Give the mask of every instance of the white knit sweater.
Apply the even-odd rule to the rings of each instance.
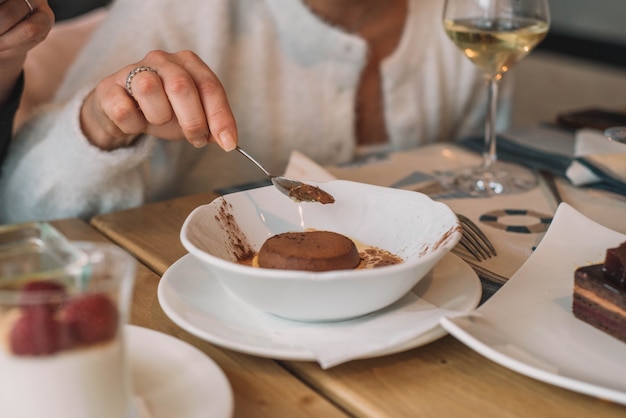
[[[79,127],[79,108],[88,91],[105,76],[143,58],[149,50],[162,49],[167,51],[192,50],[205,60],[222,81],[238,123],[239,139],[243,147],[278,174],[283,171],[291,151],[297,149],[323,165],[351,160],[355,151],[355,99],[359,76],[366,61],[367,47],[362,39],[332,27],[312,14],[301,0],[118,0],[70,69],[52,104],[41,110],[17,134],[0,178],[0,223],[78,216],[87,218],[95,214],[130,207],[146,202],[261,179],[259,170],[237,153],[226,153],[213,144],[198,150],[185,141],[174,142],[145,137],[131,148],[105,152],[90,145]],[[484,111],[484,85],[473,65],[458,51],[442,30],[441,20],[443,0],[409,0],[409,15],[399,47],[382,65],[385,117],[391,149],[400,150],[438,141],[452,140],[482,127]]]

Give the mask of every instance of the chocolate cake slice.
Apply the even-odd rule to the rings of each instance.
[[[604,263],[577,268],[575,272],[574,284],[573,312],[575,317],[625,342],[626,341],[626,242],[615,248],[608,249]]]

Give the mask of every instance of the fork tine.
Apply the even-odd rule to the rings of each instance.
[[[470,233],[469,234],[464,232],[462,237],[459,243],[465,248],[478,260],[483,260],[491,257],[491,253],[487,251],[486,246],[479,240],[475,236]]]
[[[476,246],[469,243],[465,234],[463,234],[459,243],[462,246],[475,258],[479,261],[480,261],[487,258],[486,257],[483,252],[478,251]]]
[[[463,234],[459,243],[479,261],[498,255],[492,244],[482,231],[472,220],[465,216],[460,214],[456,214],[463,229]]]
[[[478,237],[481,243],[484,243],[488,249],[488,253],[494,256],[498,254],[490,241],[481,229],[469,218],[463,215],[457,214],[457,216],[461,221],[463,226],[467,226],[473,235],[472,236]]]

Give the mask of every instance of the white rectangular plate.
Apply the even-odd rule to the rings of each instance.
[[[442,325],[448,332],[473,349],[496,363],[533,378],[575,391],[626,404],[626,344],[574,317],[572,310],[574,274],[577,267],[603,262],[607,248],[615,247],[626,240],[626,236],[595,223],[565,203],[560,205],[549,229],[536,250],[507,283],[479,309],[465,316],[442,320]]]

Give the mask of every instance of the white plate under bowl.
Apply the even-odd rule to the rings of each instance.
[[[258,316],[268,315],[249,306],[223,288],[207,269],[197,259],[190,255],[185,255],[171,266],[161,278],[158,289],[158,298],[161,306],[170,319],[187,331],[211,343],[236,351],[273,359],[315,361],[315,356],[310,352],[297,346],[296,340],[292,344],[274,340],[269,332],[258,325]],[[440,308],[464,311],[470,311],[479,304],[482,289],[480,281],[470,266],[453,254],[447,254],[435,267],[431,273],[414,288],[414,293]],[[367,356],[374,357],[408,350],[431,342],[447,334],[442,327],[437,327],[407,342]],[[326,326],[320,322],[319,327]]]
[[[476,311],[467,316],[443,319],[442,324],[447,331],[473,349],[496,363],[533,378],[571,390],[626,404],[626,344],[574,317],[572,307],[575,268],[604,261],[607,248],[615,247],[626,240],[626,236],[591,221],[564,202],[559,207],[549,229],[539,245],[527,261],[501,289]]]
[[[149,411],[150,418],[227,418],[233,415],[233,394],[229,383],[223,372],[215,362],[199,350],[183,341],[156,331],[128,324],[125,329],[135,396],[141,399]]]

